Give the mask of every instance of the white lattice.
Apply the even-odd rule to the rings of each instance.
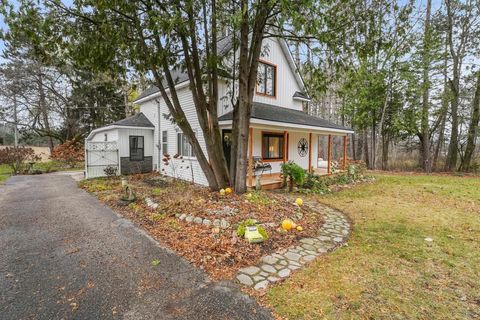
[[[118,150],[118,146],[116,141],[112,141],[110,142],[87,142],[86,147],[87,150],[90,151],[116,151]]]

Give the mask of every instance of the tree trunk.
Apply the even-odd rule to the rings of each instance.
[[[472,105],[472,114],[470,123],[468,133],[467,143],[463,160],[460,166],[460,171],[469,171],[470,169],[471,161],[475,150],[476,136],[477,136],[480,117],[480,71],[477,71],[477,78],[476,89]]]
[[[390,140],[388,135],[387,134],[383,134],[382,137],[382,170],[388,170],[388,158],[389,146]]]
[[[41,68],[38,76],[39,94],[39,101],[40,111],[42,116],[43,124],[44,128],[47,133],[48,137],[50,154],[52,153],[54,148],[54,144],[52,136],[50,131],[51,131],[48,115],[48,107],[47,109],[45,94],[43,84],[43,76]]]
[[[430,62],[430,52],[429,48],[430,44],[430,33],[431,5],[431,0],[428,0],[427,3],[425,23],[423,45],[423,91],[422,103],[421,118],[421,150],[420,149],[422,169],[429,174],[431,171],[430,148],[430,137],[429,114],[429,96],[430,82],[429,78]]]
[[[363,146],[365,161],[367,168],[371,169],[370,164],[369,150],[368,143],[368,136],[367,129],[365,129],[363,135]]]

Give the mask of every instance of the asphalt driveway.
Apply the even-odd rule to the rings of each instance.
[[[63,174],[11,177],[4,185],[0,185],[0,319],[270,319],[271,315],[252,299],[240,292],[238,288],[229,282],[215,283],[210,281],[205,273],[193,267],[182,258],[157,243],[128,220],[123,219],[92,196],[77,187],[71,176]],[[155,266],[150,263],[156,258],[161,262]]]

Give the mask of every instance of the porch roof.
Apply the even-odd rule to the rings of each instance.
[[[353,129],[342,126],[317,117],[312,116],[302,111],[282,107],[266,104],[254,102],[252,106],[252,110],[251,119],[255,119],[268,122],[271,122],[282,127],[282,124],[292,124],[300,126],[305,129],[309,127],[313,129],[320,130],[324,129],[328,131],[329,130],[345,133],[353,133]],[[219,117],[220,124],[232,123],[233,115],[233,111]],[[256,121],[252,121],[253,124]]]

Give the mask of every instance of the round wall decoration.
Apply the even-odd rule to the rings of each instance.
[[[307,155],[308,149],[308,143],[306,139],[305,138],[301,138],[298,143],[297,150],[298,150],[298,154],[302,157],[304,157]]]

